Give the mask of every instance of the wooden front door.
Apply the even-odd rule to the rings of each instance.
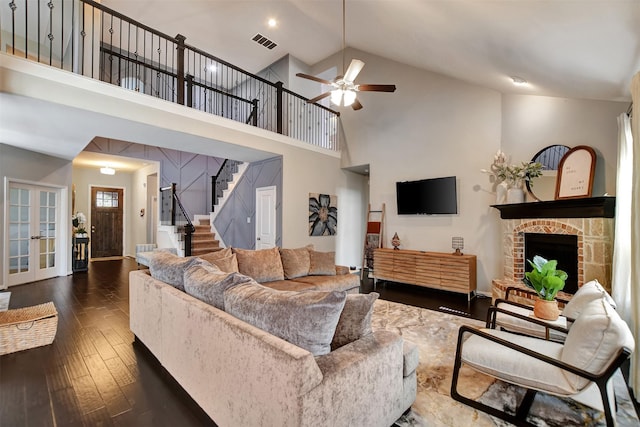
[[[91,257],[95,258],[117,256],[123,256],[123,190],[118,188],[92,187],[91,192]]]

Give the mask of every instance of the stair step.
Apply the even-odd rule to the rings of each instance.
[[[219,247],[219,241],[217,240],[210,239],[208,240],[193,240],[192,243],[192,249],[201,248]]]
[[[195,227],[202,226],[210,226],[210,219],[199,219],[199,224],[194,226],[197,226]]]
[[[209,253],[218,251],[222,248],[218,247],[207,247],[205,248],[193,248],[191,252],[192,256],[195,256]]]
[[[208,233],[193,233],[192,236],[192,240],[209,240],[214,239],[215,241],[215,234],[210,232],[206,232]]]

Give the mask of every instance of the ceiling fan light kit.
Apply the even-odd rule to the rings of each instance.
[[[346,71],[344,71],[345,60],[344,55],[346,43],[345,6],[345,0],[343,0],[342,5],[343,19],[342,68],[344,72],[344,76],[337,76],[331,81],[314,76],[302,73],[297,73],[296,76],[321,83],[333,87],[328,91],[323,93],[307,101],[309,103],[315,103],[325,98],[330,96],[331,103],[338,106],[350,106],[355,110],[361,109],[362,105],[357,98],[357,92],[361,91],[384,92],[394,92],[396,89],[395,85],[366,84],[360,85],[353,83],[365,64],[362,60],[352,59],[350,64]]]

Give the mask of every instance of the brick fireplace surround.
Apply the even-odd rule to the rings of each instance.
[[[577,235],[578,267],[578,287],[588,281],[596,279],[610,292],[614,227],[614,215],[615,197],[601,197],[597,198],[527,203],[515,205],[499,205],[493,206],[501,211],[503,230],[503,247],[504,277],[492,281],[492,299],[503,298],[508,286],[526,287],[522,282],[524,272],[530,270],[524,258],[524,243],[525,233]],[[527,298],[525,293],[517,293],[518,297]],[[558,296],[571,297],[561,292]]]

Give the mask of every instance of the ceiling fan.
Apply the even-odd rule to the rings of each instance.
[[[383,84],[356,84],[355,79],[365,65],[363,61],[353,58],[349,66],[342,76],[337,76],[331,81],[303,73],[297,73],[296,76],[318,82],[332,87],[330,90],[307,101],[309,103],[315,103],[327,97],[331,96],[331,102],[336,105],[352,106],[355,111],[364,108],[357,98],[357,92],[361,91],[384,92],[393,92],[397,89],[395,85]],[[344,57],[345,49],[345,0],[342,3],[343,29],[342,56],[342,68],[344,72],[345,59]]]

